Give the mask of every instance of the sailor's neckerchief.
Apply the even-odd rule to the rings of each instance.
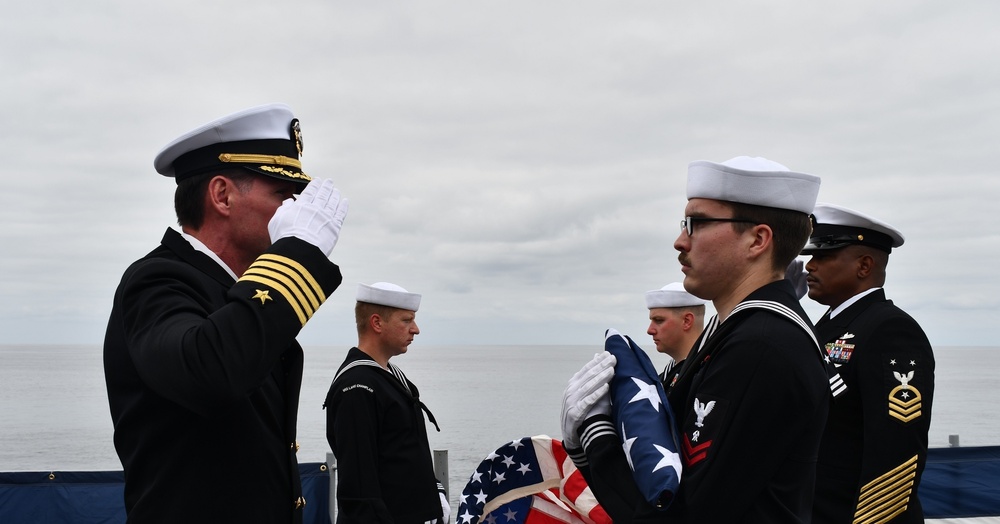
[[[707,364],[718,345],[714,344],[705,350],[718,330],[724,326],[735,325],[731,322],[727,322],[742,312],[763,309],[787,318],[804,330],[813,342],[828,375],[831,393],[832,397],[837,397],[847,391],[847,387],[816,339],[815,333],[803,319],[793,310],[787,306],[776,301],[764,300],[748,300],[738,304],[726,319],[721,322],[716,314],[710,319],[691,355],[689,355],[684,364],[674,385],[680,385],[681,381],[688,384],[697,370]]]
[[[383,372],[390,374],[395,380],[391,381],[408,395],[420,408],[427,415],[428,419],[435,427],[439,433],[440,429],[433,414],[429,409],[419,398],[419,393],[410,387],[410,382],[402,371],[391,362],[387,362],[387,368],[384,368],[372,359],[368,358],[363,358],[348,363],[339,370],[333,381],[335,383],[347,371],[356,367],[363,366],[373,367]]]

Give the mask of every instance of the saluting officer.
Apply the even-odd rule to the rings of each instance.
[[[887,299],[883,289],[890,252],[904,243],[903,235],[889,224],[860,212],[830,204],[818,204],[814,212],[814,231],[802,254],[812,256],[806,266],[809,298],[830,307],[816,324],[817,336],[848,387],[847,392],[833,400],[820,450],[813,523],[871,522],[924,522],[917,491],[926,460],[934,385],[934,358],[930,342],[916,321]]]
[[[337,241],[348,207],[330,180],[311,179],[301,168],[302,143],[299,123],[287,106],[273,103],[226,116],[191,131],[166,146],[153,161],[158,173],[176,179],[175,206],[180,230],[168,228],[158,247],[126,269],[115,295],[104,344],[104,364],[116,449],[124,468],[124,498],[128,522],[301,522],[303,505],[296,454],[296,420],[304,354],[294,337],[342,281],[340,269],[328,259]]]

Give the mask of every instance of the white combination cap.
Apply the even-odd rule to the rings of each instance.
[[[904,237],[898,229],[882,221],[857,211],[845,207],[824,203],[817,203],[813,213],[813,231],[808,242],[801,254],[809,255],[817,251],[835,249],[850,245],[864,245],[890,252],[892,248],[901,246],[904,242]]]
[[[818,196],[821,179],[816,176],[791,171],[783,165],[760,157],[740,156],[721,163],[706,161],[693,161],[688,166],[687,199],[703,198],[797,211],[807,214],[812,213]]]
[[[645,292],[645,300],[648,309],[661,308],[688,307],[705,305],[706,301],[699,298],[687,292],[681,282],[673,282],[657,290],[653,290]]]
[[[417,312],[420,304],[421,294],[407,292],[407,290],[395,284],[384,282],[378,282],[371,285],[359,283],[356,296],[357,301],[402,309]]]
[[[154,167],[158,173],[179,180],[217,169],[229,167],[243,167],[264,175],[306,184],[312,179],[301,170],[302,138],[299,120],[294,117],[290,108],[283,104],[268,104],[247,109],[218,119],[203,125],[179,137],[163,148],[154,159]]]

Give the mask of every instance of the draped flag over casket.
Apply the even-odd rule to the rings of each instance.
[[[605,350],[611,352],[617,359],[611,385],[612,418],[637,485],[646,500],[655,507],[664,509],[670,504],[679,486],[682,468],[678,445],[676,423],[661,382],[647,354],[629,338],[612,329],[606,333]]]
[[[611,524],[611,520],[597,502],[582,476],[565,453],[559,440],[542,435],[513,441],[502,446],[487,456],[471,476],[461,496],[457,523],[464,524]]]

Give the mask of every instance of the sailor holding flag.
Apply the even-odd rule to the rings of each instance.
[[[843,392],[842,382],[825,362],[808,319],[785,272],[810,235],[809,215],[815,204],[821,180],[764,158],[739,157],[721,163],[697,161],[688,165],[687,204],[675,246],[685,276],[683,288],[697,297],[712,301],[717,313],[708,323],[669,394],[669,406],[676,416],[682,471],[676,496],[651,503],[633,476],[629,457],[635,448],[612,415],[611,385],[619,373],[616,355],[600,353],[570,380],[563,399],[563,441],[604,508],[616,523],[639,522],[797,523],[810,521],[818,449],[832,393]]]

